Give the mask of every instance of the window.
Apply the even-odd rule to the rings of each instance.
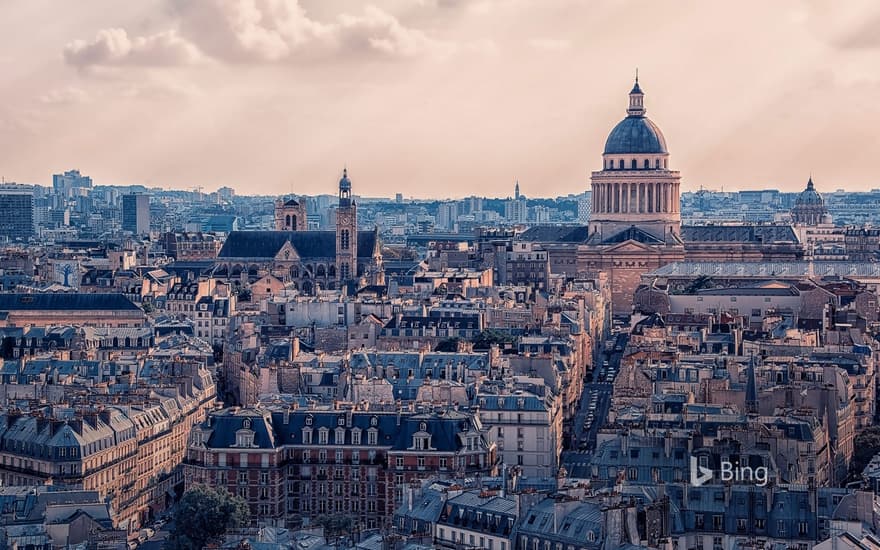
[[[637,163],[636,159],[632,159],[631,162],[631,169],[635,170],[636,168],[637,170]]]
[[[343,229],[340,233],[340,248],[343,250],[348,250],[350,245],[350,233],[348,229]]]
[[[649,169],[650,167],[649,159],[645,159],[644,162],[644,169]]]

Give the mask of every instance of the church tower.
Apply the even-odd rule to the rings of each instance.
[[[609,134],[603,154],[603,169],[592,173],[592,208],[589,231],[594,240],[605,241],[634,228],[660,242],[680,245],[680,173],[668,169],[669,155],[665,139],[658,126],[645,116],[644,95],[637,79],[629,95],[629,105],[626,111],[627,115]]]
[[[340,283],[344,283],[357,276],[357,260],[358,228],[356,203],[351,197],[351,183],[347,174],[347,169],[344,169],[342,178],[339,182],[339,202],[336,217],[336,270],[338,274]]]
[[[293,198],[286,200],[278,199],[275,203],[275,231],[305,231],[307,228],[307,215],[305,201],[300,202]]]

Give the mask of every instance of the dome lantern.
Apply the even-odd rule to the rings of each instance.
[[[640,117],[645,115],[646,111],[644,104],[644,95],[640,88],[638,80],[638,72],[636,69],[636,76],[634,86],[629,95],[629,106],[627,110],[627,116],[636,116]]]

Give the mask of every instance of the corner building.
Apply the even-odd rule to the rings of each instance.
[[[361,530],[387,527],[394,510],[402,502],[404,491],[413,481],[430,477],[459,478],[494,475],[496,471],[496,450],[476,416],[471,413],[452,410],[437,412],[342,410],[273,410],[232,408],[212,413],[205,423],[194,429],[188,450],[185,471],[186,484],[201,483],[223,487],[247,500],[253,518],[283,527],[296,528],[309,525],[321,515],[349,516]]]

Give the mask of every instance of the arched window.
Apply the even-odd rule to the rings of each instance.
[[[316,272],[316,276],[320,277],[324,277],[326,275],[326,271],[324,265],[322,264],[318,264]]]
[[[331,277],[335,277],[336,275],[336,269],[335,265],[331,264],[328,269],[328,276]]]
[[[631,169],[637,169],[637,163],[636,159],[632,159],[631,162]]]
[[[619,169],[624,169],[624,161],[625,160],[621,159],[619,161]]]
[[[343,250],[348,250],[350,243],[350,235],[349,230],[345,229],[340,232],[340,248]]]
[[[655,168],[658,169],[660,168],[660,160],[658,157],[655,161]]]
[[[295,215],[291,217],[291,222],[293,223],[289,223],[290,227],[295,230],[297,227],[297,218]]]
[[[649,169],[650,167],[649,159],[645,159],[644,162],[644,169]]]
[[[297,266],[294,266],[290,268],[290,276],[293,280],[299,277],[299,270]]]
[[[285,219],[286,228],[291,226],[291,216],[288,214]]]

